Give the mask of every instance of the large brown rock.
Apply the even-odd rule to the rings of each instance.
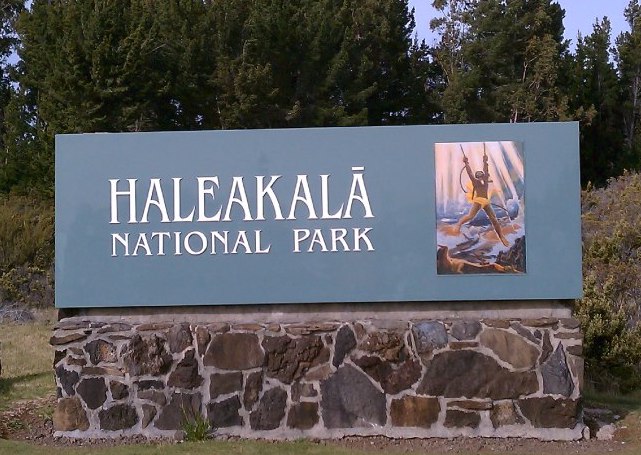
[[[401,398],[392,400],[390,411],[392,426],[428,428],[438,420],[440,409],[440,405],[437,398],[410,396],[405,396]]]
[[[89,422],[80,400],[76,397],[58,399],[58,401],[53,416],[53,425],[55,431],[73,431],[78,430],[85,431],[89,429]]]
[[[87,332],[66,334],[64,333],[61,334],[57,332],[51,337],[49,342],[53,346],[57,346],[67,344],[84,340],[88,337],[88,330]]]
[[[88,409],[96,409],[103,405],[107,397],[107,387],[104,378],[100,377],[96,378],[91,378],[83,379],[77,386],[77,392],[87,405]]]
[[[303,383],[297,382],[292,384],[291,391],[291,400],[295,402],[299,402],[301,397],[317,397],[318,393],[313,384],[309,383]]]
[[[551,397],[544,397],[540,398],[532,398],[522,399],[517,402],[522,413],[532,424],[535,428],[573,428],[576,426],[581,409],[580,401],[567,399],[555,399]]]
[[[195,331],[196,344],[197,346],[199,356],[204,356],[207,346],[211,339],[211,336],[207,328],[202,326],[198,326]]]
[[[365,375],[350,365],[345,365],[337,370],[337,372],[321,383],[322,407],[323,420],[327,428],[349,428],[357,426],[385,425],[386,421],[386,403],[385,394],[379,391]]]
[[[133,427],[138,422],[139,418],[135,408],[127,404],[117,404],[110,408],[101,410],[99,413],[100,426],[101,430],[107,430],[114,431],[121,430]]]
[[[287,399],[287,392],[280,388],[273,388],[264,393],[258,405],[257,409],[250,414],[250,424],[252,429],[257,430],[272,430],[279,427],[284,416]]]
[[[240,398],[235,394],[234,396],[220,402],[211,403],[207,405],[208,415],[209,422],[213,428],[219,428],[243,425],[243,420],[239,413],[241,407]]]
[[[171,387],[175,387],[185,389],[192,389],[198,387],[202,384],[203,380],[202,376],[200,376],[198,363],[194,355],[194,350],[188,350],[185,354],[184,358],[176,366],[175,370],[169,375],[168,384]]]
[[[97,365],[102,362],[112,363],[117,360],[116,349],[113,344],[103,340],[99,339],[87,343],[84,347],[85,351],[89,354],[90,361],[93,365]]]
[[[447,398],[489,398],[494,400],[512,398],[516,398],[534,393],[539,387],[535,371],[519,372],[512,372],[498,364],[494,359],[477,352],[466,350],[460,351],[447,351],[436,355],[431,361],[427,362],[425,374],[417,389],[417,393],[434,396],[443,396]]]
[[[212,374],[210,378],[210,398],[213,399],[217,398],[218,396],[241,390],[242,386],[243,376],[241,372],[234,372],[232,373]]]
[[[445,427],[450,428],[461,428],[466,427],[473,428],[477,428],[480,422],[480,415],[476,412],[471,412],[453,409],[448,409],[446,412],[444,423],[443,423]]]
[[[403,361],[406,355],[405,346],[402,335],[395,332],[377,331],[372,333],[371,333],[364,339],[359,347],[363,350],[370,353],[377,354],[387,361]]]
[[[262,371],[258,371],[252,373],[248,375],[245,386],[245,389],[243,397],[243,403],[246,410],[251,410],[254,405],[257,401],[263,386],[263,379],[264,379]]]
[[[378,357],[370,356],[366,356],[358,359],[354,359],[354,363],[380,384],[385,392],[391,394],[396,394],[409,388],[420,379],[421,371],[421,367],[418,361],[414,360],[407,360],[403,363],[397,364],[382,360]]]
[[[123,362],[127,370],[131,376],[148,375],[158,375],[166,373],[170,368],[173,360],[171,355],[165,350],[165,344],[163,339],[154,334],[148,337],[143,337],[138,334],[134,334],[123,355]]]
[[[242,370],[254,368],[262,366],[264,359],[264,355],[259,343],[257,335],[244,333],[223,333],[215,336],[211,342],[204,357],[204,365],[211,366],[226,370]]]
[[[200,411],[202,400],[200,393],[174,393],[171,398],[169,404],[163,407],[160,414],[156,420],[155,427],[162,430],[179,430],[183,428],[185,423],[192,421],[198,416],[200,416]]]
[[[114,400],[118,400],[126,398],[129,396],[129,388],[126,384],[116,381],[110,381],[109,389],[110,389],[112,396]]]
[[[324,346],[320,336],[306,336],[302,338],[294,339],[287,336],[281,336],[277,337],[265,337],[262,344],[266,354],[266,375],[277,379],[284,383],[288,384],[295,380],[299,379],[313,366],[315,366],[320,355],[324,350]]]
[[[520,336],[504,330],[496,329],[487,329],[480,334],[480,344],[490,349],[502,360],[510,364],[518,369],[533,368],[539,355],[538,348],[527,342]]]
[[[490,412],[490,418],[494,428],[497,428],[501,426],[509,425],[524,424],[525,422],[518,412],[513,401],[509,400],[510,401],[503,401],[495,402]]]
[[[167,339],[169,346],[170,351],[173,353],[177,353],[181,352],[192,345],[193,338],[191,332],[189,324],[183,323],[184,324],[175,325],[171,327],[167,334]]]
[[[319,421],[318,404],[319,403],[305,402],[293,404],[289,411],[287,419],[287,427],[304,430],[310,429],[316,425]]]

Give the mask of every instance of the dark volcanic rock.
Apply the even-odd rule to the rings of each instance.
[[[539,363],[542,364],[546,361],[552,352],[553,350],[552,344],[551,344],[549,331],[545,331],[543,338],[541,356],[540,354]]]
[[[59,336],[56,334],[50,338],[50,343],[52,346],[56,346],[84,340],[88,337],[88,333],[82,332],[84,333],[73,333]]]
[[[332,363],[337,368],[341,365],[346,355],[350,353],[356,346],[356,339],[354,334],[352,330],[347,325],[343,325],[339,330],[337,334],[334,353],[334,357]]]
[[[437,349],[445,347],[448,341],[447,334],[445,328],[441,322],[433,321],[426,321],[412,325],[412,331],[416,347],[419,354],[428,354]]]
[[[211,375],[210,386],[210,398],[214,399],[221,395],[222,395],[241,390],[242,388],[242,384],[243,376],[241,372],[232,372],[234,373],[213,374]]]
[[[198,387],[202,384],[203,379],[199,374],[199,368],[197,360],[194,357],[194,350],[186,351],[184,358],[177,365],[174,371],[169,375],[168,384],[171,387],[176,387],[186,389],[192,389]]]
[[[78,381],[80,376],[78,372],[74,371],[70,371],[65,369],[63,364],[62,364],[55,368],[55,373],[58,379],[59,379],[60,385],[67,395],[71,396],[75,394],[74,387]]]
[[[178,430],[182,428],[186,422],[193,421],[196,417],[200,415],[200,410],[202,399],[200,393],[174,393],[171,398],[169,404],[163,407],[160,414],[156,420],[155,427],[162,430]]]
[[[152,405],[144,404],[143,403],[142,408],[143,415],[141,424],[142,428],[146,428],[149,425],[156,415],[157,411],[155,407]]]
[[[303,402],[291,406],[289,411],[287,421],[287,426],[291,428],[306,430],[311,428],[318,423],[319,419],[318,407],[318,403]]]
[[[448,409],[446,412],[446,418],[445,416],[444,426],[448,428],[462,428],[464,427],[477,428],[480,422],[480,415],[476,412],[470,412],[453,409]]]
[[[366,376],[350,365],[345,365],[337,370],[337,372],[326,380],[321,382],[322,412],[324,423],[327,428],[346,428],[358,426],[385,425],[386,419],[386,401],[384,393],[378,391]]]
[[[495,402],[490,412],[490,418],[494,428],[506,425],[522,424],[526,423],[517,411],[514,402],[510,400],[510,401]]]
[[[211,339],[211,336],[207,328],[202,326],[198,326],[195,331],[195,335],[198,352],[199,356],[204,356],[208,344]]]
[[[541,367],[541,372],[543,380],[543,392],[546,394],[557,394],[569,397],[574,390],[574,385],[567,363],[563,345],[559,343],[558,347],[554,352]]]
[[[165,386],[163,382],[159,380],[141,380],[136,382],[139,391],[147,390],[152,389],[156,389],[161,390],[165,388]]]
[[[138,391],[138,397],[139,399],[151,401],[158,404],[158,405],[163,406],[166,404],[166,397],[163,391],[153,389],[149,390]]]
[[[116,350],[115,346],[111,343],[99,339],[87,343],[84,347],[85,351],[89,354],[90,361],[94,366],[101,362],[114,363],[117,359]]]
[[[533,343],[537,345],[539,344],[539,341],[532,332],[524,327],[519,323],[515,322],[510,323],[510,327],[516,331],[519,335],[527,339]]]
[[[532,424],[535,428],[574,428],[578,421],[578,417],[581,411],[581,406],[579,400],[561,399],[555,399],[551,397],[544,397],[542,398],[532,398],[522,399],[518,401],[519,407],[522,413]]]
[[[450,332],[455,339],[462,341],[467,340],[471,340],[475,339],[478,334],[481,331],[482,327],[480,322],[476,320],[456,320],[450,328]]]
[[[272,430],[279,427],[284,416],[287,398],[287,394],[282,388],[273,388],[264,393],[258,405],[257,409],[250,414],[250,424],[252,429],[257,430]]]
[[[122,399],[127,398],[129,394],[129,390],[127,385],[120,382],[115,381],[111,381],[109,387],[111,391],[112,396],[114,400],[118,400]]]
[[[221,369],[230,370],[242,370],[254,368],[262,366],[264,359],[264,355],[258,341],[258,337],[254,334],[240,333],[224,333],[214,337],[210,344],[204,357],[204,365],[209,366],[214,366]]]
[[[249,374],[246,381],[244,394],[243,399],[244,406],[246,410],[250,410],[258,400],[259,395],[262,390],[263,382],[263,371],[257,371]]]
[[[387,361],[403,361],[406,355],[404,342],[401,334],[393,332],[378,331],[368,335],[361,344],[360,348],[365,351],[372,353],[377,354]]]
[[[139,418],[135,408],[132,406],[125,404],[118,404],[99,412],[100,428],[103,430],[117,431],[133,427],[137,423]]]
[[[440,409],[440,405],[438,399],[434,398],[411,396],[405,396],[401,398],[392,400],[390,411],[392,426],[428,428],[438,420]]]
[[[81,380],[77,387],[77,392],[81,397],[90,409],[96,409],[103,405],[106,399],[107,387],[104,378],[90,378]]]
[[[314,397],[318,395],[318,393],[313,384],[307,383],[302,383],[298,382],[292,384],[291,389],[291,397],[292,401],[296,402],[300,401],[300,397]]]
[[[392,394],[396,394],[411,387],[414,383],[420,379],[421,371],[421,367],[418,361],[414,360],[407,360],[400,364],[395,364],[382,360],[378,357],[370,356],[366,356],[358,359],[354,359],[354,363],[362,369],[371,377],[378,382],[386,393]]]
[[[509,363],[516,368],[533,368],[539,355],[539,351],[537,347],[527,342],[520,336],[504,330],[498,329],[487,329],[481,333],[480,338],[481,344],[490,349],[502,360]]]
[[[53,367],[55,368],[55,367],[61,360],[65,358],[67,351],[65,350],[55,350],[54,353]],[[0,365],[0,376],[1,374],[1,363]]]
[[[166,373],[170,369],[172,362],[172,356],[166,351],[163,339],[154,334],[149,337],[144,338],[138,334],[134,334],[123,355],[123,362],[131,376],[148,375],[158,375]]]
[[[241,406],[239,397],[237,395],[222,401],[208,404],[207,408],[208,412],[207,416],[212,427],[215,428],[219,428],[243,425],[243,420],[239,413]]]
[[[315,361],[319,358],[324,346],[320,336],[306,336],[302,338],[294,339],[287,336],[281,336],[277,337],[266,337],[263,341],[263,347],[266,353],[266,375],[277,379],[284,383],[289,384],[294,380],[299,379],[309,370],[309,368],[316,365]]]
[[[86,431],[89,427],[89,422],[80,400],[76,397],[72,397],[70,398],[63,398],[58,401],[53,416],[53,425],[55,431],[72,431],[77,430]]]
[[[171,327],[167,334],[167,338],[169,346],[169,348],[172,353],[176,353],[181,352],[192,345],[192,340],[193,340],[189,324],[185,323]]]
[[[435,396],[443,396],[447,398],[490,398],[494,400],[512,398],[516,398],[536,392],[538,388],[538,380],[534,371],[520,372],[512,372],[500,366],[494,359],[474,351],[461,350],[442,352],[428,362],[425,374],[417,389],[417,393]]]

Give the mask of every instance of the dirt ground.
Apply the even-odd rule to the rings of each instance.
[[[335,441],[313,441],[323,446],[335,446],[369,452],[390,453],[466,453],[491,452],[541,454],[594,454],[615,453],[631,448],[630,430],[625,428],[616,433],[612,441],[599,441],[595,440],[570,442],[547,442],[525,439],[458,438],[454,439],[409,439],[401,440],[382,437],[350,437]],[[126,444],[137,444],[147,442],[144,437],[135,437],[114,439],[86,440],[75,440],[67,438],[54,438],[53,433],[53,426],[51,418],[55,404],[55,396],[46,398],[19,402],[13,409],[0,412],[0,438],[29,442],[39,445],[60,447],[77,446],[105,447]]]

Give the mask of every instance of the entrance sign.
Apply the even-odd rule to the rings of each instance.
[[[514,124],[385,127],[62,135],[56,136],[56,307],[90,307],[406,301],[563,299],[581,296],[580,200],[578,123]]]

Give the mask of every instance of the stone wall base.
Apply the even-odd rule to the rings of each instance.
[[[84,438],[136,435],[151,437],[180,437],[187,423],[207,418],[215,434],[236,435],[249,438],[292,439],[304,437],[337,438],[347,435],[382,435],[401,438],[474,436],[491,437],[528,437],[549,440],[575,440],[584,437],[581,397],[583,371],[582,338],[577,320],[569,318],[501,319],[358,320],[297,323],[244,323],[183,321],[119,322],[107,317],[81,315],[61,319],[50,342],[55,348],[54,366],[59,400],[53,417],[56,435]]]

